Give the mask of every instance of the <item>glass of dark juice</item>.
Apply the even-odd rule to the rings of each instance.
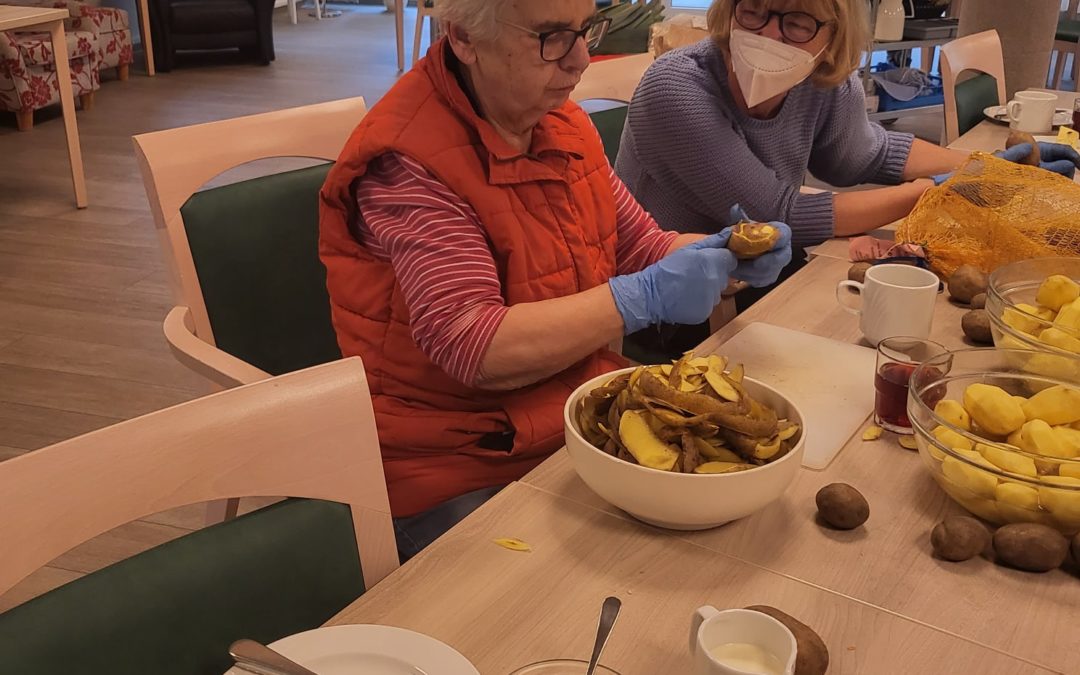
[[[1074,99],[1072,118],[1072,126],[1073,130],[1080,132],[1080,97]]]
[[[881,341],[878,346],[875,376],[875,400],[874,415],[875,423],[885,429],[901,434],[913,434],[907,412],[908,388],[910,379],[916,368],[923,362],[947,353],[947,349],[938,343],[913,337],[892,337]]]

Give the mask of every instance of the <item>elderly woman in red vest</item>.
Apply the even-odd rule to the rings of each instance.
[[[758,286],[770,284],[790,258],[789,229],[771,253],[751,262],[738,262],[725,247],[728,231],[707,237],[661,231],[614,174],[588,116],[568,98],[589,63],[588,45],[601,39],[608,25],[597,19],[594,0],[438,0],[447,36],[367,114],[348,142],[322,191],[320,253],[326,266],[335,327],[343,354],[363,356],[368,372],[401,554],[407,559],[506,484],[520,478],[563,444],[561,409],[570,392],[591,377],[624,364],[605,347],[614,339],[657,322],[697,323],[706,319],[731,278]]]

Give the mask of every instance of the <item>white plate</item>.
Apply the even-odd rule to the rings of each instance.
[[[461,654],[446,644],[425,635],[401,628],[376,625],[342,625],[321,628],[286,637],[271,644],[272,648],[291,659],[321,675],[480,675],[478,670]],[[233,667],[225,675],[247,675],[243,670]]]
[[[1005,106],[991,106],[984,109],[983,113],[986,118],[994,122],[1007,125],[1009,124]],[[1053,126],[1055,127],[1072,124],[1072,111],[1065,109],[1057,108],[1053,120]]]

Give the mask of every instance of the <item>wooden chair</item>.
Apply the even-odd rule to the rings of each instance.
[[[200,192],[198,188],[225,171],[255,160],[279,157],[304,157],[334,161],[366,110],[363,98],[354,98],[140,135],[133,138],[143,180],[170,271],[176,303],[164,321],[165,336],[178,360],[222,387],[231,387],[340,358],[331,321],[323,267],[318,257],[318,191],[331,164],[266,176]]]
[[[425,18],[434,22],[435,0],[417,0],[417,9],[412,58],[413,66],[419,60]]]
[[[951,143],[982,120],[984,108],[994,105],[1003,105],[1006,101],[1005,75],[1000,38],[996,31],[991,30],[957,39],[941,47],[941,69],[944,93],[945,145]],[[960,82],[959,76],[968,70],[978,74]]]
[[[361,360],[351,358],[202,398],[74,438],[0,463],[0,593],[71,548],[124,523],[181,506],[229,497],[278,496],[296,497],[185,536],[71,582],[0,615],[0,661],[5,672],[33,675],[64,672],[107,675],[221,672],[230,665],[225,649],[231,641],[245,636],[265,641],[319,626],[399,566],[369,388]]]
[[[1073,56],[1073,68],[1072,73],[1074,89],[1080,79],[1080,16],[1078,16],[1078,6],[1080,6],[1080,0],[1069,0],[1066,11],[1061,13],[1059,20],[1053,49],[1055,53],[1055,66],[1052,89],[1060,89],[1066,59],[1070,52]]]

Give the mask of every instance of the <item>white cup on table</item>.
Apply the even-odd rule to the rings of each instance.
[[[1057,96],[1048,92],[1034,91],[1022,91],[1016,93],[1014,99],[1008,102],[1006,112],[1011,128],[1017,131],[1035,134],[1046,134],[1052,131],[1054,117],[1057,101]]]
[[[919,267],[895,264],[873,265],[866,273],[864,283],[847,280],[841,281],[836,288],[837,299],[842,308],[860,318],[860,329],[867,340],[875,346],[886,338],[901,335],[925,339],[929,338],[940,280],[934,273]],[[844,296],[846,289],[852,289],[861,296],[861,308],[855,308],[848,305]]]
[[[745,675],[749,673],[767,673],[771,675],[793,675],[796,661],[797,644],[794,636],[788,628],[771,616],[753,610],[735,609],[720,611],[711,606],[702,606],[692,616],[690,636],[690,650],[693,660],[693,675]]]

